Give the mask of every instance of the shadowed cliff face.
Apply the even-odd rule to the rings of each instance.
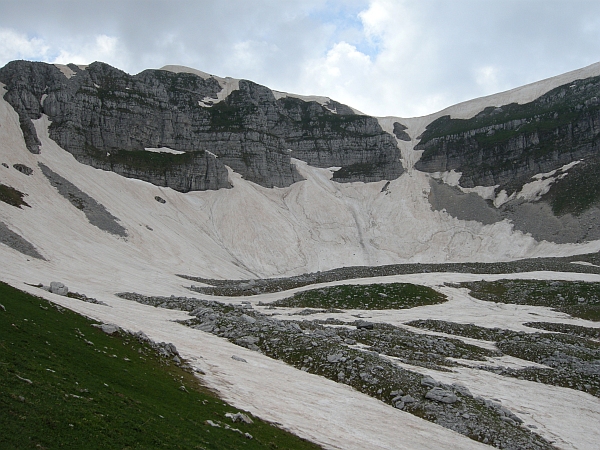
[[[266,187],[284,187],[302,179],[291,162],[291,156],[315,166],[344,168],[334,178],[338,181],[374,181],[397,178],[403,171],[395,138],[383,131],[375,118],[355,114],[346,106],[333,102],[327,105],[286,97],[277,100],[268,88],[241,79],[238,88],[220,102],[216,98],[223,88],[213,76],[205,79],[195,74],[150,70],[132,76],[103,63],[94,63],[83,70],[73,65],[68,66],[76,73],[68,79],[56,66],[16,60],[0,70],[0,81],[6,85],[5,98],[18,113],[26,144],[31,152],[39,153],[39,142],[31,120],[46,114],[51,121],[50,136],[82,163],[181,191],[216,189],[229,186],[226,165],[250,180]],[[185,155],[149,154],[143,149],[162,147],[183,151]]]
[[[497,208],[473,194],[462,193],[459,189],[432,182],[431,204],[434,209],[443,209],[456,218],[490,223],[508,218],[517,229],[530,234],[537,240],[545,240],[558,243],[583,242],[600,238],[600,133],[600,76],[575,81],[551,90],[534,101],[520,105],[515,103],[499,107],[489,107],[470,119],[452,119],[448,116],[441,117],[427,126],[416,149],[424,150],[422,157],[415,166],[419,170],[430,172],[461,171],[460,186],[464,188],[479,186],[496,186],[495,195],[505,191],[507,200]],[[527,183],[551,178],[550,186],[536,198],[529,198],[519,193]],[[574,162],[578,163],[567,170],[561,169]]]
[[[598,154],[600,150],[600,76],[576,81],[552,90],[532,102],[521,105],[515,103],[496,108],[490,106],[471,119],[452,119],[448,116],[441,117],[427,126],[416,149],[425,150],[415,167],[419,170],[433,172],[454,170],[462,172],[461,185],[466,187],[499,185],[499,190],[505,189],[509,195],[529,181],[533,175],[550,171],[576,160],[589,158]]]

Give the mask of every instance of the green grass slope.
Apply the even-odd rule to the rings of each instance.
[[[318,447],[253,417],[253,424],[235,423],[224,414],[239,412],[202,387],[193,374],[177,366],[170,360],[160,356],[149,344],[125,333],[109,335],[92,326],[93,322],[75,313],[0,283],[0,344],[0,449],[51,449],[58,448],[81,449],[169,449],[173,448],[198,449],[313,449]]]

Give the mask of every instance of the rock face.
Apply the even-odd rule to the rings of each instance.
[[[579,174],[585,171],[583,163],[570,170],[569,175],[551,187],[549,193],[541,197],[540,201],[532,202],[516,199],[510,201],[498,208],[474,193],[464,193],[459,189],[435,180],[430,180],[429,202],[434,210],[445,210],[448,214],[461,220],[475,220],[484,224],[491,224],[506,219],[510,220],[516,229],[530,234],[538,241],[544,240],[561,244],[600,239],[600,209],[597,204],[583,205],[575,211],[574,207],[586,200],[578,195],[570,193],[567,187],[577,182]],[[594,177],[586,180],[594,183]]]
[[[4,222],[0,221],[0,243],[5,245],[25,255],[42,260],[46,260],[45,259],[36,248],[34,245],[8,227]]]
[[[33,173],[33,169],[25,165],[16,163],[18,164],[13,164],[13,168],[14,168],[20,172],[28,176],[32,174]]]
[[[374,181],[397,178],[402,172],[399,152],[393,136],[383,131],[375,118],[356,114],[348,107],[332,101],[324,105],[291,97],[276,98],[270,89],[242,79],[235,90],[221,100],[222,84],[217,78],[158,70],[147,70],[132,76],[103,63],[93,63],[83,70],[75,65],[67,66],[75,73],[68,78],[54,65],[14,60],[0,70],[0,81],[6,85],[5,98],[17,112],[28,149],[38,154],[41,146],[32,121],[46,114],[52,122],[49,130],[51,138],[83,163],[162,186],[167,186],[182,192],[230,187],[226,165],[247,179],[267,187],[284,187],[302,179],[291,162],[292,156],[318,167],[342,167],[333,175],[336,181]],[[146,152],[145,148],[164,148],[185,152],[181,154]]]
[[[397,139],[405,141],[411,141],[411,138],[405,130],[408,128],[404,125],[398,122],[394,122],[393,127],[393,132]]]
[[[51,184],[64,197],[71,202],[72,205],[83,212],[90,223],[102,230],[117,236],[123,237],[127,237],[127,231],[123,226],[119,224],[119,220],[111,214],[105,207],[90,196],[78,188],[72,183],[59,175],[43,164],[39,162],[39,167]]]
[[[505,189],[509,194],[529,180],[535,174],[548,172],[571,162],[596,156],[600,150],[600,76],[576,81],[552,90],[532,102],[520,105],[515,103],[499,107],[489,107],[470,119],[452,119],[446,115],[432,122],[421,136],[420,144],[414,148],[425,150],[415,167],[421,171],[433,172],[454,170],[462,172],[461,185],[466,187],[499,185],[499,189]]]
[[[545,240],[558,243],[583,242],[600,238],[600,84],[600,76],[579,80],[559,87],[526,104],[511,104],[500,107],[488,107],[469,120],[455,119],[445,116],[433,121],[420,137],[420,143],[414,148],[424,150],[422,157],[414,166],[420,170],[430,172],[461,171],[460,185],[463,189],[478,186],[495,186],[494,198],[504,190],[505,200],[495,206],[472,193],[465,193],[443,184],[432,182],[429,201],[434,209],[447,211],[450,215],[463,220],[476,220],[487,225],[508,218],[517,229],[530,234],[537,240]],[[529,194],[536,184],[548,183],[546,188],[533,195]]]

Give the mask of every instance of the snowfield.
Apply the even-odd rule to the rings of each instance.
[[[182,274],[219,279],[239,279],[287,276],[348,266],[397,264],[404,262],[492,262],[534,257],[575,255],[600,251],[600,241],[561,245],[533,239],[504,221],[490,225],[456,219],[441,211],[433,211],[428,201],[430,176],[412,169],[421,153],[413,150],[417,137],[432,120],[445,114],[466,119],[488,106],[530,101],[561,84],[600,73],[600,63],[584,69],[493,96],[466,102],[424,118],[380,118],[381,127],[390,132],[396,120],[407,126],[413,141],[398,141],[406,172],[383,190],[385,183],[333,183],[331,170],[312,167],[299,160],[292,161],[305,179],[287,188],[263,188],[230,171],[231,190],[182,193],[83,165],[48,137],[49,120],[44,116],[34,123],[42,144],[39,156],[27,151],[16,112],[0,97],[0,164],[0,182],[24,193],[28,206],[19,208],[0,202],[0,221],[33,245],[46,260],[35,259],[0,243],[0,279],[17,288],[48,299],[90,317],[136,332],[141,330],[154,340],[174,343],[182,356],[204,373],[202,380],[234,405],[330,449],[389,449],[490,448],[458,434],[392,407],[343,385],[302,371],[212,335],[174,322],[189,317],[186,313],[147,306],[116,297],[114,293],[127,292],[158,296],[197,296],[184,287],[191,283],[177,276]],[[547,308],[483,302],[470,297],[466,290],[449,287],[443,283],[507,278],[600,281],[600,275],[573,273],[533,272],[507,275],[432,273],[340,281],[250,297],[212,297],[226,303],[251,302],[257,310],[271,315],[264,305],[299,291],[330,285],[405,282],[433,287],[449,297],[447,303],[395,311],[349,310],[334,317],[352,322],[357,316],[399,326],[416,319],[435,319],[528,332],[535,331],[523,325],[531,320],[600,327],[600,323],[574,318]],[[500,400],[561,449],[597,449],[600,438],[600,399],[579,391],[505,377],[471,367],[454,368],[448,373],[413,367],[409,368],[448,383],[461,382],[475,394]],[[126,238],[113,235],[91,224],[84,213],[58,192],[40,170],[39,162],[66,179],[106,208],[128,232]],[[29,285],[54,281],[64,282],[70,289],[107,303],[104,307],[52,294]],[[217,78],[223,89],[213,104],[237,89],[239,80]],[[522,195],[538,195],[553,178],[551,173]],[[299,308],[276,309],[280,320],[298,319]],[[513,358],[501,358],[489,363],[517,367],[533,364]],[[12,168],[13,164],[23,164],[34,170],[29,176]],[[487,349],[494,343],[460,338]],[[169,65],[165,70],[188,72],[192,69]],[[314,314],[310,319],[323,319],[334,315]],[[457,182],[457,174],[439,174]],[[75,73],[63,65],[65,77]],[[163,204],[155,200],[156,195],[167,201]],[[248,362],[231,359],[234,355]]]

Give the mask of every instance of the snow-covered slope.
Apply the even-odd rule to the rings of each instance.
[[[492,261],[534,256],[565,255],[594,251],[600,248],[600,243],[561,245],[535,242],[532,238],[514,230],[507,221],[489,225],[457,220],[442,212],[432,211],[427,199],[429,184],[426,175],[415,171],[407,173],[383,188],[386,183],[333,183],[330,170],[313,168],[299,161],[295,164],[306,180],[282,189],[262,188],[230,172],[233,189],[184,194],[82,165],[47,137],[48,122],[43,118],[35,123],[42,145],[41,155],[30,154],[22,143],[17,116],[3,100],[0,159],[10,166],[1,170],[2,182],[27,194],[26,201],[32,207],[20,209],[0,202],[0,219],[38,249],[49,262],[35,262],[43,267],[53,267],[67,274],[81,267],[79,259],[115,268],[117,260],[142,280],[152,273],[184,273],[218,278],[257,277],[294,274],[354,265],[378,265],[402,262]],[[42,163],[105,206],[127,231],[127,238],[115,237],[90,224],[83,213],[58,193],[39,170],[38,163]],[[11,167],[16,162],[35,169],[29,177]],[[22,258],[16,251],[3,246],[0,250],[9,260]],[[156,202],[155,195],[166,199],[164,204]]]
[[[218,81],[222,89],[218,94],[216,98],[205,98],[202,102],[202,106],[209,107],[216,103],[220,102],[228,96],[235,90],[239,89],[239,79],[235,79],[230,77],[220,77],[202,72],[202,71],[184,66],[176,65],[167,65],[159,69],[175,73],[188,73],[197,75],[204,79],[213,78]]]

